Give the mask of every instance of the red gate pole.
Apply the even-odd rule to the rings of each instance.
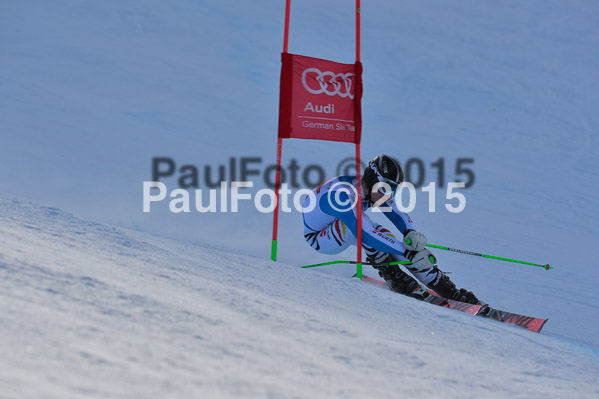
[[[356,277],[362,279],[362,212],[361,173],[360,150],[360,145],[358,142],[356,145],[356,162],[357,184],[357,204],[356,202],[357,210],[357,262]]]
[[[357,195],[357,258],[356,277],[362,279],[362,197],[361,174],[360,149],[361,132],[360,133],[360,140],[356,144],[356,161]],[[360,62],[360,15],[361,11],[360,6],[360,0],[356,0],[356,62]]]
[[[279,207],[279,200],[280,178],[281,165],[282,143],[282,138],[278,137],[277,147],[276,170],[275,193],[275,207],[273,221],[273,232],[271,248],[271,259],[276,262],[277,252],[278,219]],[[288,53],[289,24],[290,20],[290,4],[291,0],[287,0],[286,3],[285,22],[284,37],[284,53]]]
[[[288,51],[288,45],[289,31],[290,11],[290,4],[291,0],[287,0],[286,3],[285,23],[284,38],[284,52],[287,53]]]
[[[356,0],[356,61],[360,61],[360,19],[361,9],[360,0]]]

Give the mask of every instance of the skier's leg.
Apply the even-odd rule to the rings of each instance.
[[[336,219],[321,231],[315,231],[311,230],[306,226],[304,226],[304,236],[308,244],[314,249],[320,253],[331,255],[339,254],[353,243],[355,246],[356,240],[347,227],[338,219]]]
[[[427,286],[432,289],[440,295],[444,297],[457,300],[463,302],[475,304],[480,304],[481,302],[474,293],[463,288],[457,289],[456,285],[450,280],[449,276],[435,266],[434,268],[437,272],[436,276]]]
[[[462,288],[458,289],[454,283],[450,279],[448,275],[435,266],[425,269],[419,269],[413,266],[408,265],[407,268],[417,279],[442,296],[448,298],[457,300],[464,302],[476,304],[481,303],[478,299],[472,292]]]
[[[401,257],[393,254],[383,253],[365,245],[363,247],[367,254],[369,253],[373,254],[373,257],[368,256],[367,260],[372,263],[376,264],[372,266],[378,271],[380,277],[382,277],[389,285],[393,291],[406,295],[411,294],[419,285],[416,280],[402,269],[400,265],[384,265],[387,263],[401,261]]]

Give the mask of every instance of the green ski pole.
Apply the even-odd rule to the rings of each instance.
[[[335,264],[357,264],[357,261],[341,260],[337,260],[339,261],[333,261],[309,265],[301,266],[301,268],[308,268],[324,266]],[[391,262],[378,264],[367,262],[361,262],[362,265],[381,266],[387,266],[405,264],[409,264],[412,262],[406,261],[403,261],[399,262]]]
[[[452,248],[436,245],[431,244],[427,244],[428,247],[454,252],[481,257],[498,260],[516,263],[529,265],[534,266],[541,267],[547,270],[554,269],[549,264],[545,264],[545,265],[523,261],[501,257],[491,255],[483,254],[475,252]]]

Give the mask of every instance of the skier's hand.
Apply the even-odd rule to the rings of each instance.
[[[403,242],[406,249],[410,251],[420,251],[426,248],[427,241],[426,236],[419,232],[412,230],[407,230],[404,236],[404,240]]]
[[[403,256],[412,262],[412,267],[420,270],[424,270],[432,268],[436,263],[436,258],[428,249],[424,249],[419,251],[411,251],[407,249]]]

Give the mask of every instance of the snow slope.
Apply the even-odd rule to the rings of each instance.
[[[358,280],[301,270],[294,266],[204,246],[190,245],[79,218],[58,209],[4,198],[0,200],[0,360],[0,396],[4,398],[246,397],[385,398],[399,397],[486,398],[590,398],[599,395],[596,377],[599,372],[599,352],[583,346],[433,306],[363,284]]]

